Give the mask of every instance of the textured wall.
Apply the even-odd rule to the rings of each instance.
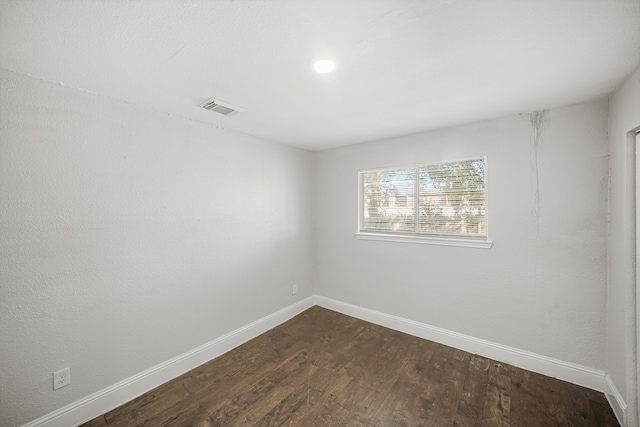
[[[628,142],[627,133],[640,126],[640,68],[610,97],[609,137],[611,157],[611,179],[609,261],[609,278],[607,324],[607,357],[606,370],[624,399],[630,410],[629,426],[638,426],[638,419],[635,402],[629,400],[637,398],[637,384],[633,379],[632,364],[636,363],[636,352],[630,339],[635,332],[635,301],[629,297],[635,294],[635,230],[634,183],[635,143]]]
[[[312,154],[301,150],[259,142],[254,139],[36,79],[3,70],[0,75],[0,309],[0,426],[20,425],[192,349],[312,294],[311,281],[311,210]],[[51,372],[70,365],[72,385],[53,392]],[[291,283],[298,283],[298,295],[291,297]]]
[[[547,356],[604,370],[605,340],[607,195],[608,191],[607,99],[553,110],[540,114],[524,115],[320,152],[316,157],[316,294]],[[490,250],[359,240],[354,239],[357,221],[357,173],[359,169],[469,158],[484,155],[488,157],[489,236],[495,243]],[[534,128],[540,131],[539,138],[534,138]]]

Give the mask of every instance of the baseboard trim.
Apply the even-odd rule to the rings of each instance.
[[[621,424],[626,425],[626,404],[610,377],[602,371],[510,347],[407,319],[324,297],[318,295],[314,295],[255,321],[201,346],[79,400],[22,426],[23,427],[63,427],[76,426],[107,412],[198,366],[227,352],[249,340],[275,327],[311,307],[316,305],[376,324],[516,366],[596,390],[604,392]]]
[[[62,427],[77,426],[111,410],[184,373],[225,353],[255,337],[281,324],[314,305],[314,297],[307,298],[215,339],[203,345],[106,388],[26,424],[21,427]]]
[[[329,309],[376,324],[476,354],[495,360],[566,381],[599,391],[604,392],[605,371],[603,371],[571,363],[462,334],[437,327],[335,300],[323,296],[315,295],[315,301],[317,305]]]
[[[605,388],[604,392],[607,399],[617,419],[621,426],[627,426],[627,407],[626,403],[624,399],[615,385],[611,377],[607,373],[605,376]]]

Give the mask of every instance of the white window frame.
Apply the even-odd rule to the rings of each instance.
[[[489,208],[488,175],[488,166],[486,157],[473,157],[473,158],[396,166],[358,170],[358,210],[357,229],[355,234],[355,238],[361,240],[369,240],[419,244],[438,245],[462,247],[488,249],[492,247],[493,243],[489,238]],[[460,162],[473,160],[484,159],[485,171],[485,236],[469,236],[438,234],[421,233],[415,232],[374,232],[363,230],[364,214],[363,173],[369,172],[394,169],[413,168],[419,168],[420,166]],[[419,183],[419,178],[416,176],[416,196]],[[415,197],[415,203],[418,203],[418,197]]]

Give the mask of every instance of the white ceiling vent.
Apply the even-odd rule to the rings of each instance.
[[[207,110],[213,111],[220,114],[227,116],[232,116],[244,111],[244,108],[238,106],[218,99],[210,98],[200,105],[201,107]]]

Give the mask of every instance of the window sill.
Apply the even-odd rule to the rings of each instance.
[[[375,233],[359,232],[355,234],[355,238],[361,240],[370,240],[420,244],[437,245],[463,247],[486,249],[490,249],[494,243],[487,239],[481,239],[444,237],[440,237],[416,235],[409,235],[387,234]]]

